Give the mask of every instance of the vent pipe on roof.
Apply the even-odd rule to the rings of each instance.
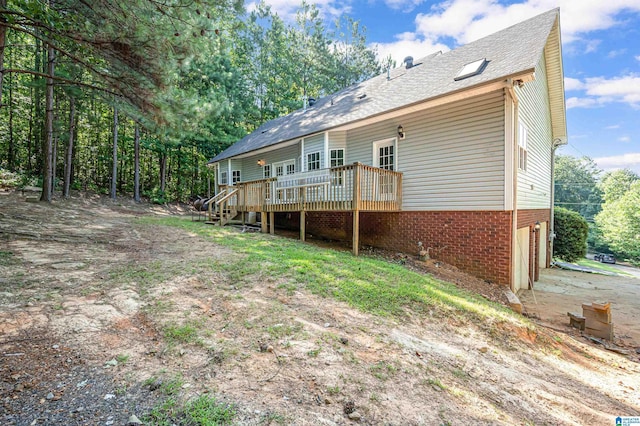
[[[407,69],[408,69],[412,68],[414,64],[413,63],[413,58],[412,56],[408,56],[404,58],[403,63],[405,64],[406,68]]]

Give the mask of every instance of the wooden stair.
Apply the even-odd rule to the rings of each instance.
[[[208,220],[204,223],[223,226],[229,223],[232,219],[236,217],[238,213],[236,203],[230,202],[235,199],[237,202],[237,196],[238,190],[233,188],[226,188],[210,200],[208,210]]]

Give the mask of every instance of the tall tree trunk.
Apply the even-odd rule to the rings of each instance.
[[[0,15],[0,110],[3,106],[2,101],[2,87],[4,72],[3,62],[4,58],[4,53],[6,38],[7,27],[5,26],[6,18]],[[7,0],[0,0],[0,9],[5,10],[7,9]]]
[[[75,129],[75,99],[72,95],[69,100],[69,139],[66,156],[65,167],[64,179],[63,196],[68,199],[70,195],[70,184],[72,172],[73,156]]]
[[[163,194],[164,193],[166,184],[166,175],[167,157],[166,153],[162,152],[159,156],[159,172],[160,186],[160,190]]]
[[[57,166],[58,150],[58,136],[54,133],[53,143],[52,156],[52,178],[51,176],[52,182],[52,194],[54,194],[56,189]],[[55,123],[55,116],[54,121]]]
[[[134,202],[140,202],[140,140],[139,125],[136,121],[135,125],[134,142]]]
[[[11,171],[15,170],[16,154],[16,150],[14,136],[14,128],[13,123],[14,119],[13,94],[13,77],[9,76],[8,84],[9,88],[9,99],[7,104],[9,116],[9,142],[7,160],[8,169]],[[0,80],[2,77],[3,61],[1,52],[4,48],[4,35],[0,35]],[[11,55],[9,58],[9,68],[12,68],[12,60],[15,55]],[[2,86],[2,82],[0,82],[0,96],[1,98]],[[0,27],[0,33],[5,27]],[[0,99],[0,110],[2,104]],[[3,0],[0,0],[1,4]]]
[[[117,182],[118,162],[117,147],[118,149],[118,111],[117,107],[114,107],[113,133],[113,163],[111,185],[111,197],[114,201],[116,198],[116,186]]]
[[[48,45],[47,74],[48,74],[46,86],[46,135],[43,152],[44,156],[43,169],[43,188],[41,197],[41,201],[51,202],[52,198],[52,185],[53,145],[53,118],[54,96],[54,88],[53,83],[55,55],[55,51],[52,45]]]

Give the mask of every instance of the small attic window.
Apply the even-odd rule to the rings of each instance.
[[[462,68],[458,74],[454,79],[456,81],[460,80],[479,74],[483,71],[486,66],[488,62],[485,57],[481,59],[467,64]]]

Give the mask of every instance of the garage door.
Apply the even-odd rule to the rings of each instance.
[[[529,289],[529,263],[530,231],[528,226],[517,230],[516,239],[516,249],[515,258],[516,260],[515,271],[514,293],[521,289]]]
[[[540,235],[540,239],[539,256],[538,263],[540,268],[546,268],[547,250],[547,237],[548,239],[547,223],[543,222],[539,231]]]

